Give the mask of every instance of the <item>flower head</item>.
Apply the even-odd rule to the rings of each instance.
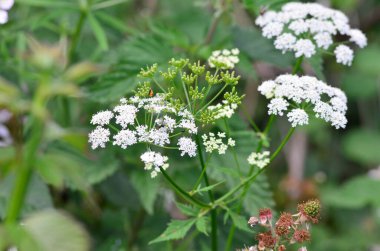
[[[4,24],[8,22],[8,11],[12,8],[14,4],[14,0],[0,0],[0,24]]]
[[[332,87],[317,79],[315,77],[305,76],[300,77],[296,75],[285,74],[277,77],[274,81],[272,80],[263,82],[258,88],[259,92],[268,99],[270,99],[268,106],[268,114],[272,114],[280,116],[286,115],[293,127],[305,125],[309,124],[309,115],[313,114],[318,118],[322,119],[329,123],[336,128],[345,128],[347,121],[345,114],[347,110],[347,98],[343,92],[338,88]]]
[[[213,51],[211,56],[209,57],[208,62],[208,63],[211,68],[228,69],[232,69],[239,61],[239,60],[238,56],[240,52],[236,47],[235,49],[229,50],[226,49]]]
[[[318,50],[328,50],[334,43],[333,36],[340,35],[349,36],[349,41],[354,43],[361,48],[367,46],[367,38],[359,29],[351,29],[347,16],[340,11],[332,9],[316,3],[307,3],[291,2],[284,5],[280,11],[268,11],[261,15],[256,20],[256,24],[262,28],[262,35],[267,38],[274,39],[275,48],[282,51],[282,53],[288,52],[294,52],[296,57],[303,57],[309,58],[316,54]],[[334,49],[337,58],[337,62],[346,65],[350,65],[354,55],[346,49],[342,49],[336,50],[340,45]]]
[[[265,151],[261,153],[258,153],[254,152],[249,155],[247,160],[250,165],[254,165],[259,167],[261,169],[268,165],[270,161],[269,157],[270,153],[269,151]]]

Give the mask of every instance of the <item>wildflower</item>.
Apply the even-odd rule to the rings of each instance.
[[[274,39],[275,48],[282,51],[282,53],[288,52],[294,52],[296,57],[303,56],[309,58],[316,54],[316,47],[327,51],[334,43],[334,36],[341,35],[345,35],[349,37],[349,41],[354,43],[361,48],[367,46],[367,39],[363,32],[357,29],[351,29],[347,16],[340,11],[329,8],[316,3],[305,3],[291,2],[284,5],[280,11],[268,11],[261,15],[256,20],[256,24],[262,28],[262,35],[267,38]],[[342,49],[337,49],[342,45],[338,45],[335,49],[335,53],[337,58],[337,62],[350,66],[353,58],[352,50]]]
[[[270,223],[272,219],[272,211],[268,208],[263,208],[265,209],[260,209],[259,214],[259,216],[260,224],[265,225],[267,222]]]
[[[297,250],[299,251],[307,251],[307,248],[306,247],[302,247]]]
[[[91,124],[96,125],[105,126],[103,125],[108,125],[110,121],[114,116],[114,114],[110,111],[106,110],[108,111],[101,111],[96,114],[92,116],[91,123]]]
[[[0,24],[4,24],[8,22],[8,11],[12,8],[14,4],[14,0],[1,0],[0,3]]]
[[[345,114],[347,110],[347,98],[343,92],[338,88],[332,87],[317,79],[315,77],[305,76],[300,77],[296,75],[285,74],[277,77],[274,81],[272,80],[263,82],[258,88],[259,92],[267,98],[271,100],[268,105],[268,114],[272,114],[282,116],[286,113],[288,120],[292,125],[294,127],[308,124],[310,114],[314,114],[318,118],[322,119],[329,123],[337,129],[346,127],[347,121]]]
[[[339,45],[334,51],[334,53],[336,57],[337,62],[342,64],[345,65],[351,66],[353,59],[353,51],[348,46],[344,45]]]
[[[144,170],[152,170],[151,172],[151,176],[152,178],[156,177],[157,173],[159,173],[161,168],[165,170],[166,169],[170,166],[169,165],[167,162],[168,158],[169,157],[161,155],[160,153],[151,151],[148,151],[146,152],[140,156],[141,159],[145,164]]]
[[[257,217],[252,216],[251,218],[250,216],[250,220],[249,218],[248,224],[252,227],[258,224],[259,220]]]
[[[213,133],[206,134],[202,135],[203,143],[205,147],[206,152],[212,153],[213,151],[217,150],[219,154],[225,154],[225,153],[228,148],[228,146],[234,146],[235,142],[232,138],[228,138],[227,140],[227,144],[223,143],[223,139],[227,137],[226,136],[225,133],[220,133],[220,132],[216,135]]]
[[[238,56],[240,52],[236,47],[235,49],[229,50],[225,49],[221,51],[219,50],[213,51],[211,56],[210,56],[208,60],[209,66],[212,68],[227,69],[232,69],[239,61],[239,60]]]
[[[306,202],[299,205],[298,206],[298,210],[300,213],[301,217],[301,221],[310,221],[313,223],[318,223],[318,222],[320,215],[321,205],[319,201],[320,200],[310,200]]]
[[[196,143],[190,138],[186,137],[182,137],[178,140],[179,150],[182,151],[180,156],[185,156],[183,155],[187,154],[191,157],[192,157],[196,156],[196,152],[197,148]]]
[[[310,234],[308,230],[304,229],[299,229],[301,230],[295,230],[293,236],[294,241],[298,242],[299,243],[306,242],[304,241],[309,241],[310,239]]]
[[[109,141],[110,131],[109,129],[101,127],[102,126],[97,126],[95,130],[92,131],[89,135],[89,143],[91,143],[91,147],[94,149],[99,148],[97,147],[105,148],[105,143],[107,143]]]
[[[258,244],[258,249],[261,250],[265,250],[263,249],[268,248],[272,249],[276,243],[276,237],[272,236],[271,230],[266,232],[262,233],[259,233],[256,237],[259,243]]]
[[[247,160],[250,165],[254,165],[259,167],[261,169],[268,165],[270,161],[269,157],[270,153],[269,151],[265,151],[261,153],[257,153],[255,152],[251,153],[247,159]]]
[[[137,143],[137,139],[134,132],[128,129],[124,129],[124,130],[119,131],[119,133],[113,136],[114,141],[113,144],[113,145],[117,145],[124,149],[125,149],[129,146],[133,145]]]
[[[294,223],[293,216],[289,213],[282,213],[275,225],[275,231],[277,235],[282,236],[287,235],[290,233],[290,229],[291,227]]]

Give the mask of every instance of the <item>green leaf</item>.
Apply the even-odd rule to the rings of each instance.
[[[322,203],[328,205],[337,207],[355,209],[363,207],[367,205],[372,205],[376,207],[380,207],[380,197],[375,191],[380,191],[380,181],[366,176],[360,176],[352,179],[348,181],[339,188],[333,187],[328,187],[323,191],[322,195]]]
[[[343,148],[345,156],[350,159],[358,162],[362,164],[367,164],[375,165],[380,164],[380,156],[379,152],[380,146],[380,133],[376,131],[373,131],[357,129],[358,130],[353,130],[347,133],[343,141]]]
[[[184,204],[177,202],[176,203],[176,204],[178,208],[184,215],[191,216],[197,216],[199,213],[200,209],[193,206],[192,205]]]
[[[206,217],[201,217],[199,218],[198,218],[195,224],[196,224],[196,229],[200,232],[206,235],[207,237],[208,235],[208,231],[207,227],[209,223],[208,222],[208,218]]]
[[[153,214],[154,208],[154,203],[157,197],[159,189],[159,183],[157,179],[152,179],[146,172],[142,172],[136,171],[131,174],[131,182],[137,193],[139,197],[140,201],[144,208],[149,214]]]
[[[88,16],[88,20],[91,27],[98,42],[100,48],[105,51],[108,50],[108,43],[106,34],[102,27],[98,21],[93,14],[89,13]]]
[[[191,192],[191,194],[193,194],[205,192],[211,190],[216,187],[225,182],[226,181],[221,181],[212,185],[197,189]]]
[[[17,0],[18,5],[19,4],[32,5],[30,6],[42,7],[61,8],[74,9],[78,9],[78,5],[75,3],[68,1],[49,0]]]
[[[190,219],[186,220],[172,220],[169,224],[167,228],[160,236],[153,240],[148,243],[151,244],[159,242],[183,238],[190,229],[195,223],[197,219]]]
[[[30,181],[27,191],[26,197],[24,201],[24,207],[23,205],[22,215],[26,215],[41,209],[51,208],[53,205],[52,199],[48,188],[46,184],[42,182],[41,178],[38,177],[38,175],[33,175]],[[9,202],[12,191],[14,188],[14,180],[15,178],[13,174],[10,174],[3,179],[0,183],[0,218],[4,218],[5,214],[6,207]]]
[[[70,217],[63,213],[53,210],[47,210],[32,215],[24,221],[24,227],[36,243],[38,243],[42,251],[52,251],[50,250],[59,251],[86,251],[90,250],[89,237],[83,228]]]
[[[229,210],[228,213],[230,216],[236,228],[237,228],[244,231],[249,232],[251,233],[252,231],[248,226],[248,220],[242,216]]]

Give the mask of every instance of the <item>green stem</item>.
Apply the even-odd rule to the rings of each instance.
[[[212,208],[210,214],[211,212],[211,246],[213,251],[217,251],[218,249],[217,234],[217,219],[216,208]],[[206,170],[207,167],[204,160],[201,145],[200,137],[197,133],[196,140],[198,153],[201,166],[204,180],[206,186],[210,186],[210,185]],[[214,197],[212,190],[208,190],[208,194],[210,199],[210,202],[213,204],[215,200]]]
[[[218,97],[224,90],[228,85],[229,84],[225,84],[213,98],[205,105],[203,107],[199,109],[197,113],[201,112],[201,111],[207,107],[214,101],[218,98]]]
[[[192,108],[191,103],[189,97],[187,89],[185,84],[183,80],[182,79],[182,73],[180,74],[182,86],[185,94],[188,106],[191,112]]]
[[[302,56],[298,58],[295,65],[294,66],[292,72],[292,74],[297,74],[301,69],[302,64],[304,57]]]
[[[23,158],[22,162],[16,172],[16,178],[14,188],[11,195],[11,199],[8,206],[6,216],[6,223],[11,224],[15,223],[20,215],[24,199],[25,199],[27,189],[31,176],[32,172],[32,168],[34,163],[37,150],[42,137],[43,127],[43,122],[37,119],[33,123],[31,133],[31,137],[27,143],[24,150],[25,154]]]
[[[72,60],[76,50],[81,32],[87,15],[87,10],[85,9],[81,9],[80,17],[79,18],[73,35],[71,40],[71,45],[69,51],[69,61],[71,61]]]
[[[175,189],[179,195],[180,195],[189,202],[193,203],[201,207],[207,208],[211,207],[210,206],[196,199],[191,196],[178,185],[174,182],[166,172],[165,170],[160,167],[160,170],[163,175],[166,179]]]
[[[223,196],[215,201],[215,204],[217,204],[221,203],[226,199],[242,188],[244,186],[253,180],[266,169],[267,166],[258,171],[256,174],[252,174],[252,175],[245,179],[238,185],[233,188],[233,189]],[[271,155],[270,160],[271,161],[273,161],[286,144],[295,130],[296,129],[292,127],[288,132],[284,139],[283,139],[281,143],[274,153]]]
[[[231,148],[232,152],[236,167],[237,167],[239,174],[239,176],[242,176],[240,166],[235,148],[231,147],[233,148]],[[224,121],[226,128],[227,137],[230,137],[230,130],[228,122],[226,118],[224,118]]]

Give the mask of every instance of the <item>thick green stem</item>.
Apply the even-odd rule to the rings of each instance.
[[[179,195],[180,195],[186,200],[191,203],[193,203],[201,207],[207,208],[211,207],[210,206],[194,198],[190,195],[183,189],[171,179],[169,175],[167,174],[165,170],[160,167],[160,171],[161,171],[163,175],[169,183],[173,186]]]
[[[43,127],[43,122],[38,119],[34,120],[31,132],[31,137],[27,143],[24,149],[24,154],[22,158],[22,163],[17,169],[16,174],[16,178],[14,188],[11,195],[11,199],[8,205],[6,216],[6,223],[11,224],[15,223],[19,217],[21,212],[23,203],[25,198],[27,189],[30,179],[32,172],[32,168],[34,164],[35,160],[36,153],[42,137]]]

